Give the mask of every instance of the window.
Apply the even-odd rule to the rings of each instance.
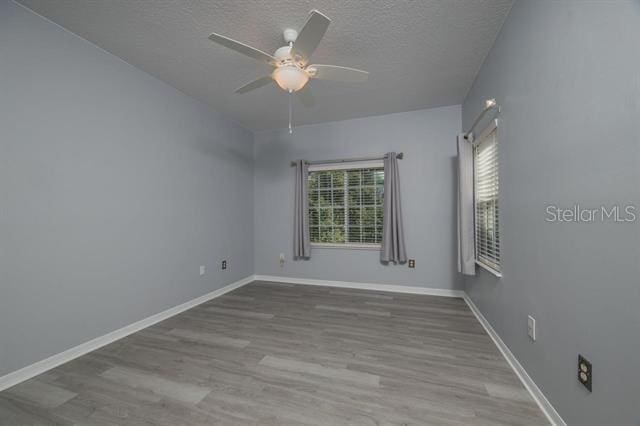
[[[343,164],[311,166],[309,170],[309,219],[311,243],[315,245],[330,245],[379,248],[382,238],[383,212],[384,170],[382,161],[364,164]]]
[[[475,207],[475,234],[476,262],[496,275],[500,275],[500,244],[499,221],[499,189],[497,123],[495,119],[490,126],[481,134],[474,148],[474,175]]]

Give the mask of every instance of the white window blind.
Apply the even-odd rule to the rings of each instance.
[[[380,245],[382,238],[383,214],[384,168],[379,164],[368,164],[363,168],[357,168],[341,169],[329,164],[325,170],[320,166],[314,166],[309,172],[309,218],[311,243],[317,245],[371,246],[375,247]]]
[[[481,134],[474,149],[474,180],[475,202],[475,228],[476,262],[487,269],[500,275],[500,243],[499,220],[499,190],[498,155],[497,124],[494,119],[491,126]]]

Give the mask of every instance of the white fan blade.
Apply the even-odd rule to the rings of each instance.
[[[266,85],[274,81],[271,76],[266,76],[257,79],[242,86],[238,88],[233,92],[237,93],[242,94]]]
[[[307,64],[312,54],[320,42],[326,31],[330,23],[330,19],[314,9],[310,14],[309,18],[299,33],[294,43],[290,53],[293,60],[302,66]]]
[[[274,57],[264,52],[242,43],[221,35],[213,33],[209,37],[210,40],[221,45],[240,53],[262,62],[265,62],[271,65],[275,65],[277,61]]]
[[[310,74],[314,78],[328,80],[348,82],[363,82],[367,80],[369,73],[366,71],[347,67],[328,65],[313,64],[308,66],[306,69]]]
[[[298,96],[300,100],[305,107],[313,107],[315,104],[315,100],[313,95],[309,87],[308,83],[303,89],[295,93],[298,95]]]

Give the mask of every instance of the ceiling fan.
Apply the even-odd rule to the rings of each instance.
[[[348,82],[363,82],[367,80],[369,72],[353,68],[331,65],[309,64],[311,55],[319,44],[330,23],[330,19],[318,11],[313,10],[300,32],[293,29],[284,29],[283,35],[286,45],[279,48],[271,55],[262,51],[219,34],[213,33],[208,38],[214,42],[274,67],[275,68],[271,74],[252,81],[236,89],[235,93],[242,94],[266,85],[275,81],[279,87],[291,94],[300,91],[302,103],[308,106],[313,103],[309,89],[302,90],[306,86],[310,79],[319,79]],[[289,129],[291,133],[291,116],[292,112],[290,99],[289,112]]]

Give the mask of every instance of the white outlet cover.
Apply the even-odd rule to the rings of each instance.
[[[206,266],[200,266],[199,272],[200,270],[200,276],[201,276],[205,275],[206,271]]]
[[[533,318],[530,314],[527,319],[528,331],[528,335],[534,342],[536,339],[536,323],[535,318]]]

